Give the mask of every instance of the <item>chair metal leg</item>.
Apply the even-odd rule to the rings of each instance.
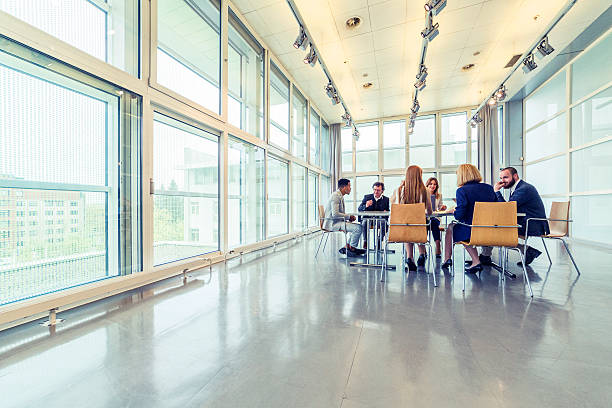
[[[325,235],[325,242],[324,242],[322,251],[324,254],[326,247],[326,245],[329,239],[330,234],[328,233],[326,234]]]
[[[318,256],[319,251],[325,235],[327,234],[323,233],[322,233],[320,241],[315,255],[315,258],[319,257]]]
[[[545,243],[545,241],[544,237],[541,237],[542,242],[550,264],[552,264],[552,262],[551,258],[549,254],[549,252]]]
[[[427,243],[427,249],[429,250],[428,259],[428,272],[432,274],[433,278],[434,287],[438,287],[436,277],[435,270],[432,269],[431,265],[432,247],[430,243],[428,241]]]
[[[381,272],[380,281],[383,282],[386,280],[386,270],[387,256],[387,252],[388,242],[386,242],[384,248],[382,263]]]
[[[500,247],[500,251],[501,255],[500,257],[501,263],[502,271],[501,275],[503,281],[504,279],[506,267],[505,258],[505,249],[504,247]]]
[[[402,260],[401,267],[402,283],[405,284],[406,282],[406,275],[405,271],[406,259],[406,250],[405,245],[406,244],[402,243]]]
[[[571,253],[567,244],[564,239],[561,239],[560,237],[560,239],[564,245],[567,252],[579,276],[580,274],[580,272],[573,257],[572,253]]]
[[[462,262],[463,276],[463,287],[462,291],[465,292],[466,279],[465,266],[465,248],[462,244],[463,250],[463,258]]]
[[[512,249],[516,249],[520,256],[521,260],[522,267],[524,271],[524,281],[526,281],[529,289],[530,295],[533,299],[533,293],[529,278],[527,272],[525,264],[525,258],[523,253],[518,248],[514,248]]]

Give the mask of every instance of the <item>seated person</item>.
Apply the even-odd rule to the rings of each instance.
[[[518,222],[521,226],[519,229],[519,236],[524,240],[526,232],[526,222],[528,218],[546,218],[546,212],[541,198],[536,188],[532,185],[519,178],[517,171],[514,167],[506,167],[500,171],[500,180],[495,184],[494,189],[496,196],[498,202],[506,202],[500,191],[502,187],[505,189],[510,189],[509,201],[517,201],[517,213],[525,213],[526,217],[519,217]],[[537,236],[544,235],[549,233],[549,226],[547,221],[531,221],[529,224],[529,236]],[[541,251],[529,246],[525,250],[522,244],[518,246],[525,255],[525,264],[528,265],[541,254]],[[491,262],[491,247],[483,247],[480,261],[486,264]]]
[[[372,187],[373,190],[373,194],[364,195],[363,199],[357,210],[360,211],[390,211],[389,198],[383,195],[384,189],[384,183],[380,182],[375,182]],[[366,229],[367,225],[367,221],[363,220],[361,223],[363,228],[364,240],[364,248],[367,248],[367,242],[368,232]],[[386,223],[383,223],[381,229],[381,239],[385,236],[386,230]]]
[[[419,166],[414,165],[407,167],[405,178],[394,192],[391,198],[392,203],[406,204],[425,203],[426,211],[428,215],[432,213],[431,201],[422,179],[422,170]],[[417,266],[425,266],[426,256],[425,245],[418,245],[420,254],[416,265],[413,260],[413,243],[406,243],[405,245],[407,256],[407,267],[409,271],[417,271]]]
[[[362,229],[360,224],[351,223],[356,220],[355,216],[346,214],[343,196],[349,194],[351,190],[350,180],[343,178],[338,181],[338,189],[331,196],[325,208],[325,219],[323,225],[323,229],[331,231],[344,231],[350,233],[350,238],[347,246],[340,249],[339,252],[348,256],[357,256],[362,255],[366,252],[357,248],[360,238]]]
[[[434,177],[430,177],[425,184],[427,190],[430,196],[433,211],[445,211],[447,208],[443,203],[442,195],[439,191],[439,184],[437,178]],[[431,230],[436,246],[436,258],[441,258],[441,236],[439,226],[440,228],[440,219],[433,217],[430,219],[431,223]]]
[[[456,192],[456,207],[454,210],[454,216],[456,220],[466,224],[471,224],[473,216],[475,202],[496,202],[497,198],[492,186],[488,184],[481,183],[482,177],[478,169],[474,166],[470,164],[461,164],[457,170],[457,182],[458,188]],[[451,254],[453,243],[463,241],[469,242],[471,233],[471,228],[460,224],[450,224],[445,237],[445,261],[441,267],[446,268],[452,265]],[[466,245],[466,250],[470,254],[472,261],[471,266],[464,271],[467,273],[474,273],[479,272],[483,269],[478,256],[477,248]]]

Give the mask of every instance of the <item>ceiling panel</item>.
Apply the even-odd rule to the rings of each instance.
[[[375,4],[369,7],[369,10],[372,30],[378,30],[399,24],[402,24],[406,22],[406,0],[390,0],[385,2]]]

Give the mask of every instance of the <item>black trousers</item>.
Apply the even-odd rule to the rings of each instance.
[[[433,237],[435,241],[437,241],[441,240],[441,235],[439,227],[440,227],[440,219],[433,217],[431,218],[430,219],[430,226],[432,234]]]

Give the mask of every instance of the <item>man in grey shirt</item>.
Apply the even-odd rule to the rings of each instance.
[[[339,252],[348,256],[358,256],[363,255],[365,251],[357,248],[362,230],[361,225],[352,223],[356,218],[355,216],[346,214],[343,196],[349,194],[351,190],[350,180],[342,178],[338,182],[338,189],[331,196],[325,208],[325,218],[323,228],[332,231],[345,231],[350,233],[350,238],[346,248],[341,248]]]

